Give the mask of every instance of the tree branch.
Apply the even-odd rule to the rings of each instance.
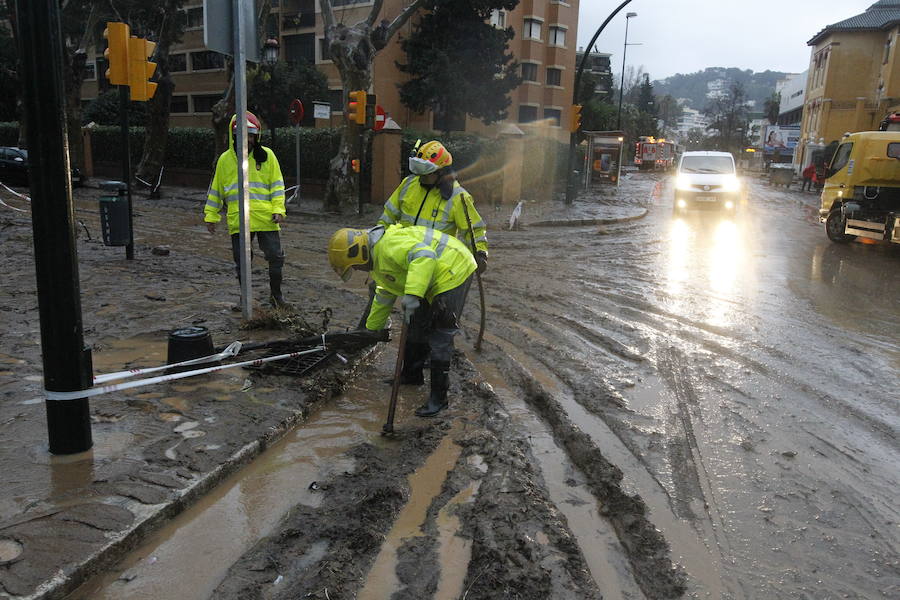
[[[383,40],[385,45],[391,38],[409,19],[418,9],[425,0],[414,0],[386,27],[383,36]]]
[[[383,0],[374,0],[373,6],[368,16],[365,21],[370,27],[375,23],[377,17],[380,13],[383,6]]]
[[[332,5],[331,0],[319,0],[319,4],[323,19],[326,33],[332,28],[334,27],[335,23],[334,11]]]

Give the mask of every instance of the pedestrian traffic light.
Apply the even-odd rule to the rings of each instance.
[[[347,115],[348,120],[359,125],[365,125],[366,119],[365,109],[367,93],[362,90],[356,90],[348,93],[349,101]]]
[[[153,54],[157,44],[145,39],[132,36],[129,40],[129,53],[128,84],[131,89],[131,101],[147,101],[153,97],[158,84],[149,81],[156,71],[157,64],[148,60]]]
[[[104,57],[108,66],[105,74],[110,83],[114,85],[128,85],[129,53],[129,42],[130,30],[129,25],[119,22],[108,22],[103,34],[108,43],[108,47],[104,51]]]
[[[581,113],[583,106],[576,104],[572,106],[570,125],[570,132],[576,132],[580,129],[581,125]]]
[[[356,173],[359,173],[361,169],[360,160],[358,159],[352,159],[351,162],[351,166],[352,170]]]

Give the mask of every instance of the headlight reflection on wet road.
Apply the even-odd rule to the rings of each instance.
[[[743,266],[744,246],[740,228],[733,220],[709,220],[705,218],[701,221],[673,220],[670,227],[666,271],[667,282],[666,289],[670,297],[670,308],[677,313],[700,318],[709,323],[720,326],[729,325],[732,321],[737,284]]]

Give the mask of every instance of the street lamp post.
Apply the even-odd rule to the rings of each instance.
[[[572,176],[573,172],[572,165],[575,153],[576,141],[579,132],[573,130],[570,134],[569,150],[567,159],[566,178],[566,192],[565,203],[570,204],[574,201],[576,194],[575,186],[576,182]],[[587,50],[583,55],[575,74],[575,79],[573,89],[573,105],[578,104],[581,77],[590,54]],[[594,44],[599,36],[610,22],[625,6],[629,4],[632,0],[623,0],[620,5],[609,14],[606,19],[597,30],[586,47],[589,50]]]
[[[621,117],[623,101],[625,68],[626,64],[626,56],[628,44],[628,31],[630,19],[637,16],[637,13],[633,12],[628,12],[626,15],[626,25],[625,40],[623,50],[622,75],[621,74],[620,93],[617,121],[617,129],[621,131]]]

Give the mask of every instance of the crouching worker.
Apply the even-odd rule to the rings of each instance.
[[[344,228],[337,231],[330,240],[328,251],[330,264],[343,281],[348,281],[354,269],[369,272],[376,285],[376,294],[365,323],[367,329],[377,331],[384,329],[395,300],[400,297],[404,321],[409,330],[406,335],[430,346],[431,375],[430,394],[426,403],[415,411],[418,417],[432,417],[448,406],[449,372],[455,336],[459,331],[458,319],[462,312],[471,277],[478,265],[468,248],[455,237],[421,226],[394,226],[379,226],[366,230]],[[421,361],[418,366],[421,377]]]

